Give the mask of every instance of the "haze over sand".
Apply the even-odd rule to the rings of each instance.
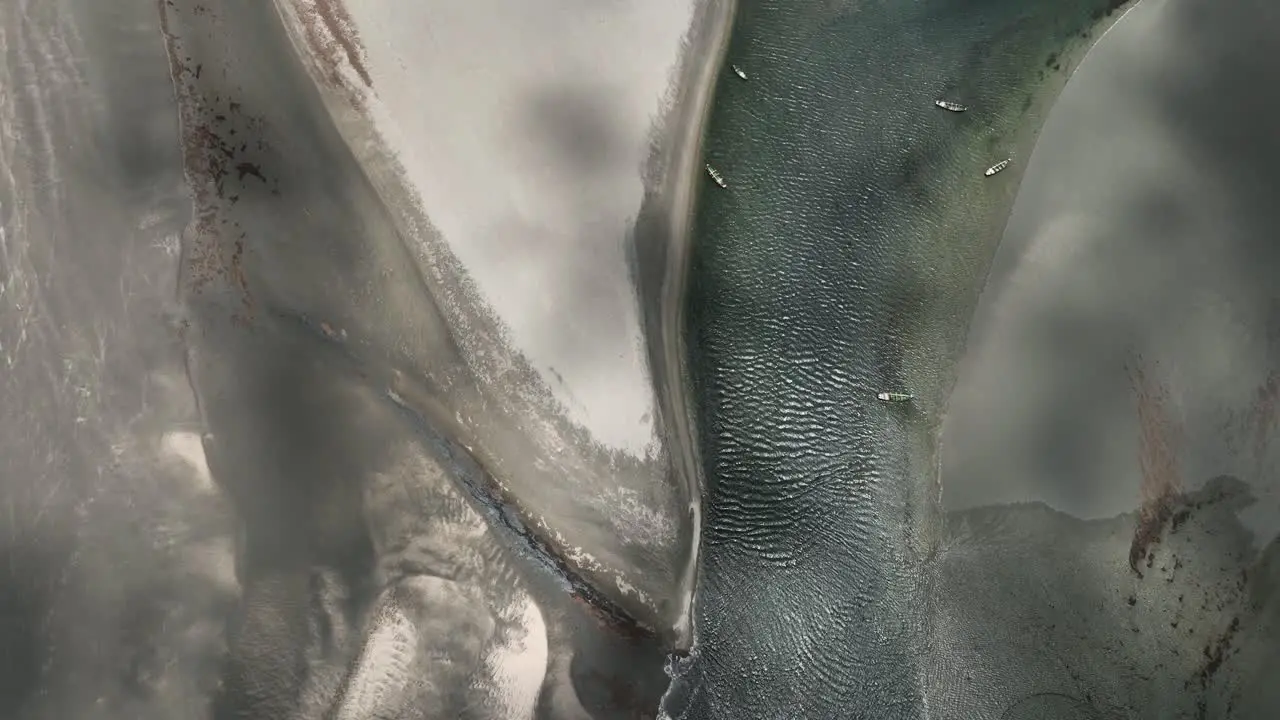
[[[388,6],[363,1],[282,0],[277,4],[339,127],[389,208],[457,344],[474,402],[450,398],[429,421],[467,445],[494,477],[506,501],[588,578],[637,616],[686,645],[699,520],[699,471],[685,404],[680,302],[683,291],[683,243],[702,115],[733,5],[722,0],[537,5],[497,0]]]
[[[330,124],[270,5],[256,0],[171,0],[114,4],[83,0],[16,1],[0,4],[0,382],[0,499],[6,509],[0,564],[8,570],[0,623],[6,654],[0,683],[0,714],[7,718],[203,718],[219,712],[263,718],[394,714],[416,705],[439,709],[439,692],[493,717],[614,717],[651,711],[666,685],[661,642],[625,634],[600,616],[631,598],[630,618],[679,643],[682,604],[660,596],[688,583],[691,528],[673,542],[669,527],[686,521],[696,477],[667,481],[654,418],[601,425],[601,438],[568,430],[550,400],[481,397],[464,373],[450,331],[503,355],[493,327],[445,326],[433,301],[457,301],[458,283],[436,284],[442,298],[426,297],[376,195]],[[557,553],[599,542],[600,567],[584,555],[567,558],[576,574],[530,570],[493,531],[519,513],[468,501],[466,489],[485,480],[462,446],[486,450],[473,436],[489,437],[517,469],[562,452],[589,456],[539,470],[548,495],[529,495],[562,515],[528,533]],[[658,142],[642,193],[680,197],[689,186],[659,182],[683,141]],[[658,109],[701,115],[698,99],[666,106],[660,87],[645,111],[660,129]],[[590,575],[617,598],[610,604],[562,580]],[[606,445],[624,446],[633,424],[631,455],[653,450],[645,459],[608,454]],[[572,465],[602,497],[585,497],[564,466]],[[525,453],[522,424],[539,440],[565,440]],[[646,351],[677,357],[671,333]],[[677,40],[692,16],[688,8],[667,27]],[[526,390],[542,381],[518,370],[512,384]],[[694,40],[690,56],[708,57],[715,43]],[[663,318],[674,303],[663,301],[642,311]],[[678,41],[658,64],[676,69]],[[637,354],[624,355],[623,375],[633,376]],[[677,65],[704,81],[702,62]],[[636,316],[618,325],[640,340]],[[668,603],[666,615],[637,596]],[[664,75],[681,93],[700,94]],[[620,403],[644,403],[624,390]],[[341,42],[319,54],[346,53]]]
[[[1017,718],[1105,716],[1266,720],[1280,713],[1275,681],[1280,650],[1280,457],[1276,405],[1280,397],[1280,258],[1275,239],[1280,152],[1272,118],[1280,109],[1274,39],[1280,30],[1280,6],[1264,2],[1144,0],[1096,46],[1056,105],[1034,154],[973,324],[968,351],[944,423],[941,488],[949,522],[933,581],[937,611],[930,648],[940,656],[973,658],[961,668],[940,663],[933,677],[952,711]]]
[[[0,4],[0,574],[0,718],[85,718],[156,720],[205,717],[225,649],[223,629],[240,596],[233,559],[236,518],[211,479],[201,439],[202,421],[185,372],[176,290],[181,232],[190,219],[169,73],[152,3],[105,3],[88,0],[11,1]]]

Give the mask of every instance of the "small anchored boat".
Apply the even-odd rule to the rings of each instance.
[[[739,78],[743,80],[747,80],[748,76],[739,66],[735,64],[731,64],[731,69]]]
[[[968,109],[967,106],[951,101],[940,99],[934,101],[934,103],[937,107],[956,113],[964,112]]]
[[[992,176],[1006,169],[1011,164],[1011,159],[1005,159],[993,165],[984,171],[984,175],[988,177]]]
[[[708,174],[717,185],[722,188],[727,188],[727,185],[721,173],[714,168],[709,163],[705,167]]]
[[[894,403],[899,403],[908,402],[914,399],[914,395],[896,392],[881,392],[876,395],[880,401]]]

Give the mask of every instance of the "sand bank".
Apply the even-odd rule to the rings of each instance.
[[[966,365],[975,361],[967,354],[969,345],[979,343],[988,323],[979,321],[990,311],[987,307],[995,298],[1012,268],[1012,259],[1017,254],[1006,251],[1004,239],[1013,217],[1015,202],[1027,171],[1035,157],[1035,150],[1050,112],[1071,78],[1103,36],[1139,3],[1132,0],[1102,13],[1096,13],[1089,24],[1063,41],[1059,49],[1046,57],[1042,68],[1036,72],[1041,79],[1024,101],[1023,116],[1004,142],[1014,163],[1000,177],[1000,187],[984,221],[978,227],[987,239],[983,244],[988,261],[975,286],[970,287],[965,307],[972,308],[971,319],[963,325],[964,337],[952,356],[956,363],[943,377],[941,388],[944,392],[935,422],[931,425],[932,437],[923,456],[931,469],[929,475],[935,478],[939,492],[944,492],[941,443],[946,440],[944,427],[952,393]]]
[[[998,272],[998,251],[1020,186],[1049,113],[1077,68],[1102,36],[1137,2],[1106,2],[1081,15],[1074,24],[1067,20],[1056,28],[1057,36],[1043,37],[1038,56],[1029,57],[1030,65],[1021,69],[1021,84],[1010,89],[997,106],[980,109],[992,117],[987,131],[957,145],[971,158],[971,171],[952,182],[953,197],[931,223],[930,240],[911,250],[914,283],[929,288],[920,324],[908,333],[906,356],[916,358],[902,367],[907,386],[922,390],[929,399],[923,406],[928,420],[912,433],[915,449],[910,456],[910,476],[932,478],[932,523],[918,541],[922,553],[927,554],[941,531],[938,499],[944,490],[941,473],[943,421],[970,334],[968,317],[974,315],[993,272]],[[937,233],[937,228],[966,227],[974,241],[954,247],[950,235]],[[982,177],[980,171],[986,164],[1009,158],[1010,167],[993,178]]]
[[[338,127],[396,220],[430,292],[442,309],[464,364],[428,421],[467,447],[499,483],[495,490],[575,573],[611,597],[640,623],[686,647],[691,633],[689,617],[700,513],[699,470],[684,398],[679,323],[683,282],[682,247],[694,190],[701,125],[731,14],[732,4],[672,2],[594,11],[514,8],[498,2],[465,10],[422,5],[385,14],[376,3],[291,1],[276,4]]]
[[[1174,91],[1167,69],[1173,62],[1179,1],[1142,3],[1118,30],[1127,41],[1100,45],[1060,106],[1036,152],[974,320],[972,358],[965,364],[964,398],[971,407],[995,372],[1022,388],[1020,403],[985,402],[992,414],[1014,424],[1000,441],[1019,447],[1033,444],[1010,439],[1051,425],[1094,451],[1074,464],[1099,467],[1073,482],[1097,486],[1059,499],[1035,495],[1047,489],[1019,480],[1013,495],[1015,488],[954,497],[958,507],[984,502],[1041,499],[1081,517],[1109,517],[1128,509],[1138,496],[1132,376],[1142,356],[1150,363],[1184,359],[1162,370],[1144,368],[1150,382],[1184,384],[1174,402],[1190,413],[1200,386],[1214,388],[1221,400],[1239,404],[1266,379],[1266,331],[1248,327],[1270,300],[1245,301],[1247,274],[1232,266],[1242,257],[1257,265],[1268,257],[1250,245],[1251,219],[1261,211],[1246,204],[1244,193],[1213,177],[1233,147],[1213,155],[1196,148],[1214,127],[1181,125],[1194,117],[1169,115],[1164,97]],[[955,430],[970,439],[955,449],[991,470],[979,475],[1026,477],[1058,473],[1027,456],[1032,466],[1010,474],[1005,462],[990,466],[993,438]],[[1050,418],[1088,401],[1090,421]],[[1034,327],[1071,326],[1071,346],[1062,344],[1065,332],[1034,335]],[[1223,107],[1237,101],[1236,89],[1222,81]],[[1204,234],[1206,245],[1186,244],[1178,238],[1190,233]],[[1158,227],[1177,207],[1177,227]],[[1266,151],[1265,145],[1241,136],[1240,142]],[[1232,382],[1212,376],[1231,367]],[[1036,443],[1042,448],[1058,444],[1048,437]],[[1168,210],[1153,214],[1152,206],[1167,203]],[[1089,66],[1095,59],[1109,70]]]

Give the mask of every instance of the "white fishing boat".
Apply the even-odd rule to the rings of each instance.
[[[988,177],[992,176],[1006,169],[1011,164],[1011,159],[1005,159],[993,165],[984,171],[984,175]]]
[[[967,110],[967,106],[951,101],[940,99],[934,101],[934,104],[938,107],[953,112],[963,112]]]
[[[738,66],[736,64],[732,64],[731,67],[732,71],[742,80],[747,80],[748,78],[747,74]]]
[[[914,399],[914,396],[910,394],[895,392],[881,392],[877,394],[877,398],[881,401],[886,402],[897,403],[908,402]]]
[[[719,172],[708,163],[705,167],[708,174],[719,187],[723,188],[727,188],[727,185],[721,173]]]

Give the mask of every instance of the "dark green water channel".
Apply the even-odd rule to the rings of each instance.
[[[930,560],[939,528],[931,481],[933,432],[964,332],[1020,175],[1019,166],[988,180],[981,171],[1006,156],[1025,154],[1026,128],[1039,126],[1043,108],[1034,100],[1054,75],[1056,52],[1081,41],[1112,4],[1108,1],[947,0],[846,2],[749,0],[741,3],[728,59],[751,75],[746,83],[728,75],[720,84],[704,153],[728,180],[728,190],[706,189],[697,220],[690,302],[690,336],[709,489],[699,616],[699,648],[681,670],[665,706],[674,718],[913,718],[926,716],[923,659]],[[902,388],[919,396],[910,407],[877,404],[875,392]],[[958,115],[933,107],[935,98],[957,99],[971,109]]]

